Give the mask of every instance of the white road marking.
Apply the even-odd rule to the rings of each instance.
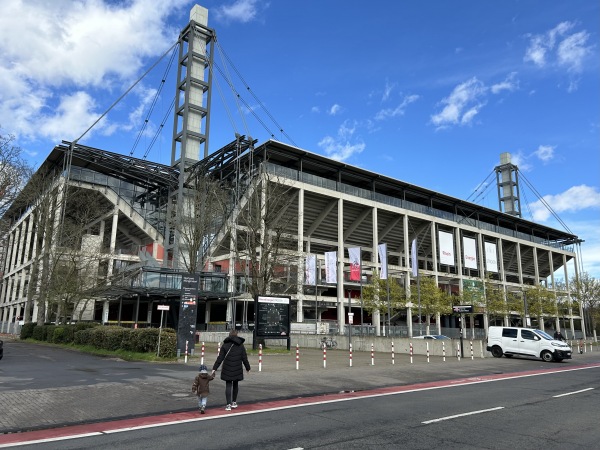
[[[553,398],[557,398],[565,396],[572,395],[584,392],[595,389],[593,388],[586,388],[588,389],[584,389],[577,391],[561,394],[553,396]]]
[[[467,416],[478,414],[495,411],[500,410],[505,408],[503,407],[497,407],[488,409],[469,412],[440,418],[426,421],[422,422],[423,424],[427,424],[439,422],[443,421],[457,418]]]
[[[53,438],[48,438],[33,440],[22,442],[18,442],[6,444],[1,444],[0,448],[6,448],[27,445],[42,443],[54,442],[74,439],[95,436],[99,436],[103,433],[97,432],[92,432],[88,433],[73,435],[67,437],[61,436]]]
[[[463,381],[459,379],[457,384],[454,384],[455,380],[439,386],[420,387],[412,389],[373,394],[369,394],[344,398],[325,400],[321,400],[304,403],[280,406],[248,411],[240,411],[233,413],[215,416],[205,416],[186,419],[176,419],[171,421],[134,426],[123,428],[110,428],[89,434],[89,436],[95,436],[103,434],[112,434],[138,430],[156,428],[166,426],[210,420],[228,419],[243,415],[251,415],[283,410],[309,407],[311,406],[359,400],[367,398],[373,398],[442,389],[447,389],[485,383],[489,383],[545,375],[549,375],[582,370],[597,369],[599,365],[592,365],[590,366],[580,367],[569,369],[562,369],[546,371],[532,374],[521,374],[508,376],[500,378],[484,379],[477,377],[468,378]],[[61,436],[53,438],[35,440],[29,441],[25,440],[18,443],[4,444],[0,444],[0,448],[4,448],[43,442],[67,440],[84,437],[87,435],[83,434]],[[504,408],[500,407],[482,411],[482,412],[491,411]],[[448,418],[460,417],[461,416],[452,416]],[[478,412],[465,414],[477,414]],[[448,419],[436,419],[438,421]],[[112,426],[107,423],[107,427]]]

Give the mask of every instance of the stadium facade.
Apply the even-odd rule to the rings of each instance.
[[[406,337],[415,334],[414,325],[422,320],[414,294],[402,310],[386,318],[363,311],[361,293],[376,273],[385,272],[409,293],[418,276],[431,278],[447,293],[458,294],[474,287],[483,291],[490,283],[506,295],[522,295],[527,288],[540,285],[552,292],[563,307],[541,319],[526,317],[526,322],[545,329],[562,329],[571,337],[585,334],[581,307],[570,298],[569,280],[578,275],[575,247],[579,237],[523,219],[517,215],[494,210],[356,167],[272,139],[260,144],[242,135],[215,152],[208,154],[211,79],[203,74],[212,64],[210,45],[215,33],[206,27],[207,11],[196,6],[180,37],[179,69],[173,135],[172,165],[168,166],[66,141],[56,146],[5,216],[11,227],[4,240],[0,290],[0,332],[16,333],[25,317],[40,318],[40,300],[43,321],[88,320],[137,326],[158,326],[161,314],[156,305],[170,305],[166,325],[176,326],[181,308],[181,278],[187,271],[182,262],[184,246],[177,226],[195,178],[206,176],[236,189],[226,214],[206,239],[201,267],[196,270],[199,281],[196,330],[218,329],[233,326],[250,327],[254,319],[254,305],[240,261],[239,235],[248,231],[240,220],[266,187],[287,198],[278,212],[280,244],[278,263],[266,293],[291,297],[293,326],[298,329],[343,332],[353,312],[353,322],[378,335],[392,331]],[[42,282],[51,265],[67,258],[66,246],[87,262],[83,284],[90,287],[68,308],[54,305]],[[69,220],[81,211],[81,196],[96,207],[74,243],[61,238]],[[438,331],[459,330],[458,318],[450,311],[433,316],[431,325]],[[484,332],[489,320],[482,302],[467,318],[470,329]],[[351,276],[352,250],[359,249],[360,279]],[[499,320],[505,324],[524,322],[522,316],[508,312]],[[264,228],[256,252],[260,252],[272,229]],[[307,262],[313,258],[315,275],[307,272]],[[43,191],[37,181],[46,180]]]

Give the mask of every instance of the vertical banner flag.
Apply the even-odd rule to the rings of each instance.
[[[337,283],[337,252],[325,252],[325,260],[326,282],[329,283]]]
[[[465,267],[471,269],[477,269],[477,262],[476,243],[475,239],[470,238],[466,237],[463,237],[463,243],[464,263]]]
[[[418,270],[417,249],[417,242],[416,238],[412,240],[411,251],[411,259],[412,271],[412,275],[416,277],[418,274]]]
[[[439,257],[439,263],[445,265],[454,266],[454,246],[453,237],[452,233],[450,233],[439,230],[438,233]]]
[[[387,244],[383,243],[385,244],[379,244],[378,246],[378,250],[379,258],[381,266],[380,275],[380,279],[384,280],[387,279],[387,274],[388,270],[387,263]]]
[[[485,249],[486,267],[487,271],[491,272],[498,273],[497,254],[497,248],[495,243],[485,242]]]
[[[349,257],[350,265],[350,281],[361,281],[361,255],[360,246],[355,248],[348,248]]]
[[[305,266],[305,276],[306,284],[311,285],[316,285],[316,254],[310,254],[306,257]]]

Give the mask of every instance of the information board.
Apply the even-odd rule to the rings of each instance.
[[[255,335],[258,337],[269,338],[288,338],[290,331],[290,297],[264,296],[257,296],[255,300]]]
[[[197,315],[197,303],[199,283],[199,278],[198,274],[182,274],[182,284],[177,335],[177,348],[183,355],[186,351],[189,353],[195,348],[195,338]]]

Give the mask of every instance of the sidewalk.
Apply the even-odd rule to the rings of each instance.
[[[327,350],[325,368],[323,350],[300,348],[297,367],[295,347],[290,353],[271,353],[269,349],[264,351],[259,371],[259,354],[250,354],[249,358],[252,369],[240,384],[238,404],[335,393],[442,380],[466,378],[495,373],[517,372],[535,367],[553,368],[573,366],[600,360],[599,352],[574,355],[573,361],[551,365],[536,360],[497,358],[445,358],[439,357],[413,356],[412,363],[408,354],[394,354],[394,365],[391,354],[375,353],[372,360],[370,352],[353,352],[351,368],[348,350]],[[201,349],[197,348],[197,353],[185,362],[183,357],[176,363],[162,364],[118,362],[124,371],[136,369],[134,382],[102,382],[94,384],[35,390],[16,390],[0,391],[0,434],[77,424],[193,410],[197,408],[196,396],[191,394],[191,384],[201,360]],[[207,414],[213,408],[222,408],[225,404],[224,386],[218,371],[216,379],[211,384]],[[217,344],[206,344],[204,362],[211,369],[217,355]],[[146,375],[142,369],[147,366],[153,366],[153,375]]]

